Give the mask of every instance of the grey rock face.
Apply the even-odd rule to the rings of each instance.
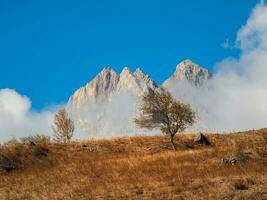
[[[117,90],[118,92],[122,91],[131,92],[132,94],[139,95],[143,93],[141,92],[147,92],[151,90],[155,90],[157,88],[157,84],[147,75],[142,72],[140,68],[137,68],[135,72],[131,72],[129,68],[125,67],[120,74],[119,79],[118,85],[117,86]]]
[[[114,93],[125,92],[130,92],[135,95],[140,95],[144,92],[148,91],[153,90],[157,88],[157,84],[147,75],[146,76],[139,67],[135,72],[131,72],[129,68],[125,67],[119,75],[111,68],[109,67],[103,69],[101,73],[99,74],[90,82],[76,91],[70,98],[68,103],[68,107],[76,108],[80,108],[84,106],[89,106],[93,103],[99,103],[108,101]]]
[[[82,107],[91,103],[96,103],[108,101],[114,93],[118,93],[122,91],[130,92],[135,95],[140,95],[145,92],[153,91],[158,88],[157,84],[147,75],[143,73],[141,69],[137,68],[135,72],[131,72],[129,68],[125,67],[119,75],[111,68],[107,67],[102,70],[93,80],[84,86],[79,89],[70,97],[68,105],[71,107]],[[190,60],[186,60],[177,65],[176,70],[172,76],[163,83],[163,87],[167,88],[172,85],[179,84],[180,81],[186,81],[190,83],[195,86],[200,86],[206,81],[212,77],[211,73],[207,70],[194,63]]]
[[[187,81],[193,85],[196,86],[200,86],[206,81],[212,77],[212,75],[207,69],[203,68],[198,65],[194,63],[190,60],[186,60],[177,65],[176,70],[172,76],[163,83],[163,86],[167,88],[172,84],[174,84],[180,81]]]
[[[105,68],[90,82],[76,91],[70,98],[68,104],[68,106],[72,107],[76,107],[79,108],[85,105],[89,101],[95,103],[101,102],[106,100],[110,98],[110,97],[114,92],[116,90],[119,79],[119,77],[113,69],[109,67],[108,67],[106,68]]]

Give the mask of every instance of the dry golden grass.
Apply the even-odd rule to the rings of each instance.
[[[176,135],[175,141],[178,151],[172,151],[168,137],[163,136],[122,138],[109,140],[74,142],[67,144],[45,144],[49,151],[48,157],[36,162],[31,162],[23,168],[9,172],[0,172],[0,199],[15,199],[20,200],[33,199],[42,200],[40,199],[73,200],[102,199],[182,199],[186,200],[207,199],[213,200],[218,199],[247,199],[260,200],[267,199],[267,129],[224,135],[214,134],[206,134],[213,146],[198,146],[192,147],[193,134]],[[226,165],[221,162],[222,158],[229,158],[246,154],[250,156],[250,161],[233,165]]]

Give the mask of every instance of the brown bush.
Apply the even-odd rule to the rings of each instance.
[[[235,182],[234,185],[235,189],[238,190],[248,190],[249,186],[248,188],[248,184],[241,180],[239,180]]]
[[[12,170],[15,169],[16,169],[16,164],[8,157],[2,153],[0,153],[0,170],[7,171],[7,172]]]
[[[48,156],[48,149],[41,146],[34,146],[32,150],[33,157],[34,155],[35,157],[40,159]]]
[[[22,138],[21,140],[11,140],[4,144],[0,146],[0,168],[7,171],[11,171],[11,170],[24,168],[32,165],[36,163],[36,158],[40,159],[46,157],[47,157],[48,153],[47,142],[44,146],[44,137],[41,137],[37,136],[36,139],[35,137],[26,138]],[[29,141],[32,141],[33,138],[35,138],[35,142],[33,146]],[[39,144],[42,142],[43,144]]]
[[[47,135],[42,135],[38,134],[36,135],[25,137],[20,138],[20,141],[25,144],[37,144],[44,145],[49,144],[51,140],[49,136]]]

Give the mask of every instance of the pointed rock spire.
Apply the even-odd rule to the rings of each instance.
[[[168,87],[175,82],[180,81],[187,81],[191,84],[196,86],[200,86],[206,81],[211,78],[212,74],[206,69],[202,67],[197,64],[193,63],[191,60],[187,59],[177,65],[176,70],[172,76],[163,83],[164,88],[165,87]]]
[[[119,77],[115,71],[110,67],[106,67],[91,81],[84,86],[77,90],[70,99],[68,104],[73,104],[77,107],[81,107],[89,101],[94,102],[99,102],[103,101],[107,99],[112,95],[116,88],[119,80]]]

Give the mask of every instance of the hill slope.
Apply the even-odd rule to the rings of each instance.
[[[172,151],[168,138],[164,136],[118,138],[120,139],[76,142],[64,145],[56,144],[45,144],[49,150],[48,157],[25,167],[24,169],[16,170],[9,173],[0,172],[0,199],[17,199],[21,200],[32,199],[77,199],[81,200],[94,199],[267,199],[267,129],[255,131],[223,135],[213,134],[207,134],[208,139],[212,142],[211,146],[192,145],[193,134],[177,136],[175,142],[179,151]],[[251,157],[247,162],[230,165],[221,163],[222,158],[243,157]]]

